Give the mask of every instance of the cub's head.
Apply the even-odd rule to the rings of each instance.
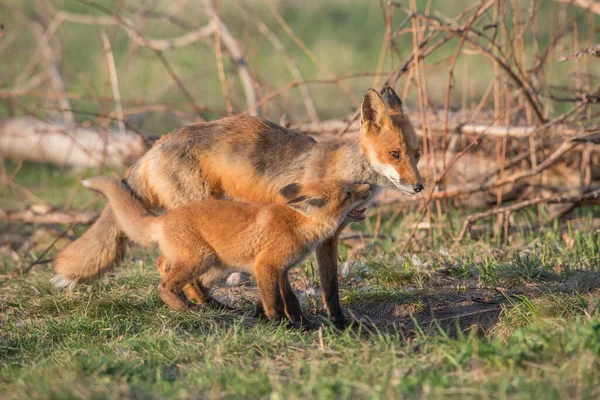
[[[366,92],[361,107],[361,146],[372,168],[385,177],[405,193],[412,194],[419,192],[423,189],[423,183],[417,167],[420,156],[420,150],[419,143],[409,118],[404,112],[401,100],[391,87],[387,86],[383,88],[381,97],[376,90],[370,89]]]
[[[372,193],[371,184],[357,184],[346,181],[336,180],[320,180],[304,184],[291,184],[280,190],[280,194],[286,201],[288,206],[308,217],[327,223],[341,224],[343,220],[347,218],[352,221],[361,221],[365,219],[363,204],[367,203]]]

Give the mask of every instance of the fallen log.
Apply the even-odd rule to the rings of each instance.
[[[554,136],[562,138],[569,137],[575,137],[582,132],[582,129],[558,124],[550,126],[509,126],[478,123],[462,123],[457,115],[452,123],[448,127],[448,132],[452,134],[458,134],[475,136],[483,134],[488,138],[509,138],[518,139],[527,138],[535,134],[544,134],[550,131]],[[334,135],[340,132],[344,132],[349,135],[358,133],[360,126],[358,121],[350,122],[343,119],[334,119],[325,121],[310,123],[301,123],[292,125],[288,128],[297,132],[312,135]],[[444,131],[445,127],[443,123],[439,121],[432,120],[428,122],[428,129],[434,133],[439,133]],[[422,136],[422,121],[415,113],[409,113],[416,132],[418,136]]]
[[[138,134],[131,132],[123,134],[113,131],[104,131],[78,124],[50,123],[31,117],[0,119],[0,152],[3,156],[19,160],[26,160],[71,166],[90,167],[112,166],[122,168],[129,165],[143,154],[147,149],[145,140]]]

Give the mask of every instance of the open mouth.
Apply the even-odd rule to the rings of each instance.
[[[348,212],[347,217],[349,219],[353,221],[361,221],[365,219],[366,218],[365,213],[366,207],[364,208],[358,209],[354,209]]]

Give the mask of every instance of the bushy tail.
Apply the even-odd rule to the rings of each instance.
[[[107,198],[119,228],[125,233],[128,238],[137,243],[144,246],[150,245],[153,240],[152,236],[153,227],[156,217],[150,215],[143,205],[127,187],[120,180],[104,177],[97,177],[82,181],[83,185],[93,190],[99,191]]]
[[[113,212],[107,204],[97,221],[79,238],[70,244],[56,255],[54,265],[55,277],[51,280],[57,287],[71,287],[76,283],[96,278],[111,269],[115,265],[120,262],[126,249],[126,237],[118,227]]]

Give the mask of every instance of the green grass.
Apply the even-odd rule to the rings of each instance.
[[[455,211],[444,216],[456,227],[430,239],[420,230],[408,254],[400,254],[416,216],[406,213],[381,232],[381,238],[365,241],[365,247],[341,246],[341,259],[351,265],[341,279],[340,298],[349,316],[369,323],[338,332],[325,321],[314,257],[293,272],[293,284],[300,288],[315,288],[315,293],[299,293],[305,313],[321,329],[302,333],[284,325],[253,319],[251,313],[257,287],[217,288],[215,295],[241,309],[245,314],[208,309],[180,314],[167,308],[155,293],[159,277],[155,267],[156,252],[135,248],[127,255],[122,268],[90,285],[80,285],[70,292],[55,289],[48,283],[52,275],[49,263],[35,266],[22,276],[20,270],[39,257],[55,236],[38,225],[1,224],[3,244],[0,248],[0,391],[2,399],[127,398],[470,398],[483,399],[598,398],[600,388],[600,232],[586,223],[577,227],[543,223],[536,231],[517,230],[507,243],[484,236],[477,240],[454,241],[461,216]],[[98,171],[72,171],[46,165],[8,163],[7,171],[16,173],[15,181],[43,200],[59,206],[70,199],[77,207],[93,202],[96,196],[83,189],[73,193],[79,179]],[[11,188],[2,192],[2,206],[18,208],[34,200]],[[598,213],[597,206],[580,209],[575,216],[588,220]],[[515,215],[515,222],[527,221],[528,210]],[[351,228],[369,233],[368,224],[354,224]],[[54,257],[54,248],[44,258]]]
[[[398,255],[408,232],[403,222],[413,223],[414,216],[407,215],[382,232],[384,237],[351,254],[356,264],[341,281],[340,298],[349,315],[369,321],[369,325],[338,331],[325,322],[313,258],[295,271],[295,285],[316,288],[316,295],[306,295],[303,307],[314,323],[321,324],[320,330],[302,332],[251,317],[252,304],[244,300],[256,296],[256,286],[237,289],[218,289],[215,294],[225,301],[233,296],[245,315],[209,309],[184,313],[169,310],[156,295],[155,252],[136,248],[127,256],[122,269],[90,285],[81,285],[69,293],[50,286],[51,266],[39,265],[21,277],[18,268],[39,257],[45,246],[16,250],[16,255],[0,247],[0,390],[3,399],[38,398],[255,398],[472,398],[483,399],[596,398],[600,393],[600,308],[599,233],[586,226],[566,229],[550,224],[533,233],[515,233],[507,246],[484,239],[455,244],[448,238],[430,243],[427,238],[416,237],[417,252],[403,258]],[[59,204],[71,197],[68,189],[80,172],[58,171],[53,167],[24,164],[16,179],[44,199]],[[5,223],[1,228],[4,233],[33,240],[40,227]],[[17,205],[22,201],[17,193],[5,192],[5,203]],[[75,202],[92,200],[83,190],[74,196]],[[46,180],[55,177],[55,189],[43,191]],[[342,261],[348,261],[349,248],[342,246]],[[593,207],[582,213],[595,214]]]
[[[0,339],[0,390],[5,398],[187,398],[191,397],[378,398],[423,396],[429,398],[460,396],[464,398],[554,398],[577,392],[582,399],[598,396],[598,370],[600,358],[600,321],[598,317],[598,294],[559,296],[552,295],[532,301],[523,299],[502,314],[495,330],[483,337],[474,333],[451,338],[442,331],[414,331],[407,335],[399,331],[336,331],[326,326],[321,332],[302,333],[279,325],[254,321],[211,310],[194,313],[178,313],[165,308],[153,290],[157,274],[145,264],[140,270],[125,270],[115,278],[69,293],[55,290],[47,284],[48,272],[42,272],[16,279],[6,290],[19,289],[11,301],[3,302]]]
[[[155,253],[137,250],[128,254],[123,268],[93,284],[78,286],[72,293],[54,289],[48,282],[52,275],[50,264],[35,265],[27,275],[18,273],[41,255],[56,235],[40,226],[0,223],[0,395],[1,399],[130,398],[472,398],[483,399],[598,398],[600,394],[600,232],[587,225],[565,228],[552,223],[514,233],[508,242],[484,235],[478,240],[455,241],[463,214],[448,212],[443,223],[454,226],[441,234],[418,231],[407,254],[400,256],[415,216],[407,212],[381,232],[383,238],[367,240],[364,248],[341,247],[341,259],[358,265],[341,279],[340,297],[347,312],[370,323],[340,332],[325,323],[314,258],[296,270],[294,285],[316,289],[316,294],[301,296],[305,313],[322,329],[305,333],[250,317],[251,299],[256,297],[256,287],[216,290],[221,299],[233,299],[246,315],[208,309],[180,314],[167,308],[156,295]],[[384,29],[377,1],[278,2],[280,13],[321,62],[338,75],[375,69]],[[9,175],[18,169],[13,186],[0,187],[0,208],[8,209],[42,201],[52,205],[99,210],[98,197],[76,183],[85,177],[114,171],[76,171],[28,163],[5,162]],[[89,113],[105,112],[93,98],[105,96],[104,56],[98,28],[64,23],[59,29],[62,70],[68,90],[84,97],[71,102],[80,119],[89,119]],[[124,105],[141,100],[187,111],[186,102],[153,53],[145,49],[132,49],[125,33],[109,28]],[[205,117],[212,118],[225,112],[214,54],[210,47],[199,43],[164,54],[197,102],[210,108]],[[248,23],[234,2],[221,2],[222,16],[242,45],[265,94],[291,80],[281,57]],[[7,60],[0,74],[0,89],[9,91],[38,46],[34,36],[25,28],[3,54]],[[480,98],[492,78],[493,68],[479,57],[468,54],[459,59],[453,81],[452,104],[460,104],[467,65],[476,98]],[[260,0],[248,4],[283,41],[305,78],[329,78],[283,32]],[[344,116],[358,105],[333,85],[311,86],[320,118]],[[458,38],[439,48],[426,62],[431,103],[438,108],[442,104],[447,71],[429,70],[435,62],[454,54]],[[295,122],[307,120],[300,100],[293,90],[270,104],[271,120],[287,112]],[[0,117],[22,113],[22,105],[51,120],[52,115],[43,99],[0,100]],[[544,48],[563,5],[545,0],[540,11],[538,39]],[[139,129],[162,134],[186,122],[167,114],[153,114],[134,123]],[[36,2],[12,0],[2,6],[7,34],[26,26],[7,6],[33,14]],[[559,86],[572,80],[572,63],[552,63],[545,71],[545,80]],[[142,28],[147,35],[158,38],[179,36],[185,31],[165,21],[150,21]],[[77,13],[103,15],[91,6],[71,0],[51,0],[56,7]],[[433,2],[433,14],[453,16],[471,1]],[[199,4],[193,1],[180,16],[193,27],[206,23]],[[589,18],[582,9],[576,16],[582,47],[586,45]],[[372,77],[349,81],[351,91],[359,98],[373,83]],[[231,92],[237,111],[245,106],[239,83],[233,78]],[[410,33],[395,40],[404,57],[411,51],[412,40]],[[513,214],[520,226],[530,227],[534,214],[527,210]],[[525,32],[528,67],[534,62],[530,31]],[[588,207],[575,214],[584,219],[598,215],[598,208]],[[119,4],[135,8],[139,2],[102,2],[114,12]],[[572,36],[566,38],[558,56],[571,51]],[[418,106],[414,89],[406,99],[410,108]],[[227,74],[235,78],[234,68],[225,60]],[[394,25],[405,15],[395,10]],[[365,224],[351,227],[371,233]],[[418,0],[421,12],[428,1]],[[53,249],[44,258],[54,257]]]

